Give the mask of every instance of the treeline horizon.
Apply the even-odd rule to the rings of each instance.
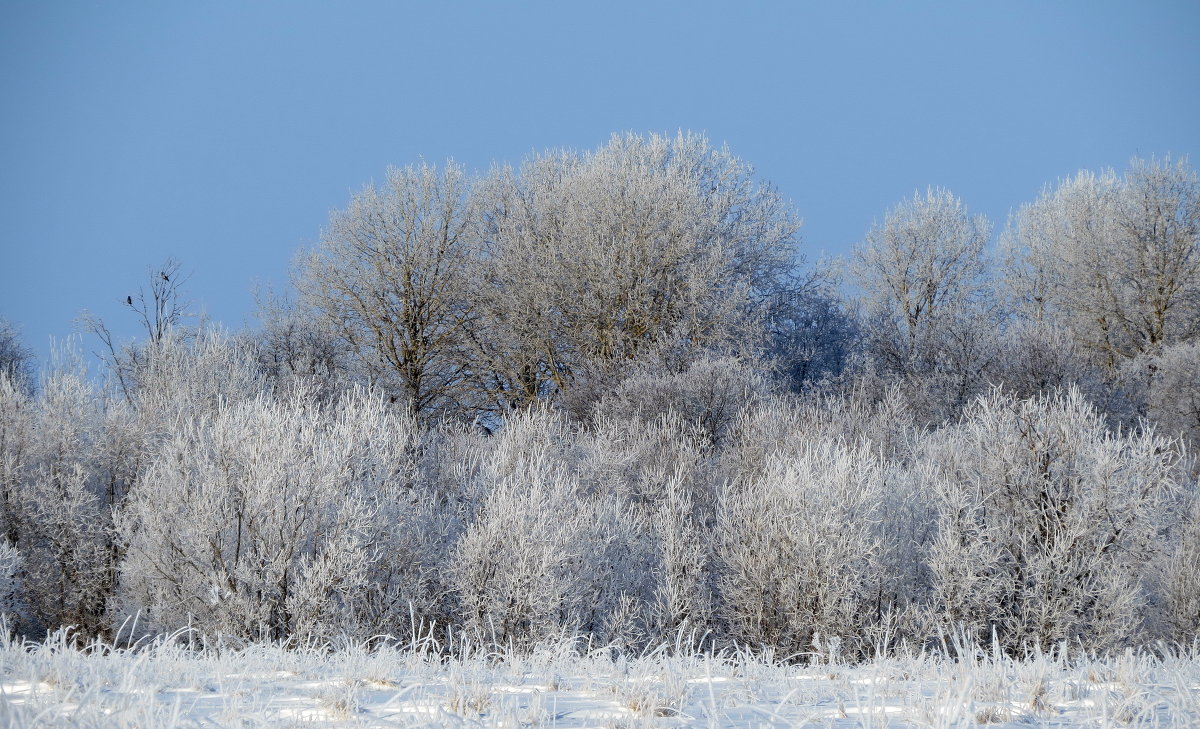
[[[74,624],[83,636],[113,638],[133,615],[144,635],[181,629],[279,641],[459,630],[520,647],[568,634],[635,651],[690,630],[708,641],[798,655],[826,651],[831,639],[849,655],[956,633],[1015,652],[1066,641],[1097,652],[1164,641],[1192,643],[1200,631],[1200,512],[1193,450],[1200,441],[1200,182],[1185,160],[1134,160],[1126,171],[1082,172],[1047,189],[1011,217],[993,249],[990,224],[947,190],[930,188],[890,208],[844,263],[804,261],[797,213],[741,159],[695,134],[619,135],[594,152],[551,151],[475,176],[452,163],[395,168],[334,213],[318,244],[296,257],[291,292],[259,298],[259,326],[232,333],[187,321],[186,275],[176,260],[151,270],[147,286],[125,301],[147,336],[124,344],[95,316],[82,319],[103,352],[104,379],[89,378],[78,355],[36,371],[12,325],[0,325],[0,611],[26,636]]]

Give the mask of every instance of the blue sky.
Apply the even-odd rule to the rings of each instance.
[[[136,334],[135,320],[118,304],[146,280],[146,268],[174,255],[192,275],[188,289],[199,310],[235,329],[249,321],[255,282],[283,284],[296,249],[314,243],[330,212],[391,165],[451,157],[477,170],[549,147],[596,148],[615,131],[701,131],[749,161],[790,199],[805,220],[803,239],[807,255],[844,254],[893,203],[932,184],[948,187],[1001,228],[1010,210],[1035,198],[1043,185],[1083,168],[1122,167],[1133,155],[1200,155],[1200,2],[701,2],[53,2],[0,0],[0,313],[20,326],[26,341],[44,359],[51,337],[65,337],[82,308],[102,316],[122,338]]]

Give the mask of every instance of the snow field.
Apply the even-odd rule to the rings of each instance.
[[[1183,727],[1200,725],[1200,657],[1196,650],[1125,654],[1103,659],[1044,652],[1020,660],[977,652],[961,662],[930,654],[883,657],[858,666],[820,660],[807,665],[788,665],[748,654],[676,656],[664,649],[636,658],[613,657],[608,650],[579,655],[573,642],[544,646],[528,655],[467,649],[454,659],[420,647],[286,649],[267,645],[195,649],[167,640],[131,649],[77,648],[64,630],[40,644],[7,642],[0,647],[0,727],[504,727],[631,729],[638,727],[1031,727]]]

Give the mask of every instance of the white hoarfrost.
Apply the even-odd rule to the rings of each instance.
[[[821,660],[809,665],[787,665],[741,653],[679,655],[661,648],[631,659],[613,659],[607,650],[582,654],[571,641],[545,644],[530,653],[483,651],[459,644],[450,660],[431,641],[366,648],[360,645],[285,650],[263,644],[188,650],[183,635],[131,649],[78,649],[66,632],[40,644],[0,643],[0,725],[31,728],[220,727],[552,727],[560,729],[603,727],[830,727],[834,729],[956,727],[1186,727],[1200,723],[1200,662],[1195,652],[1127,653],[1103,661],[1081,653],[1033,653],[1021,661],[960,645],[960,661],[904,652],[852,666]]]

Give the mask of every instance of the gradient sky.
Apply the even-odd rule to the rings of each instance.
[[[330,212],[391,165],[452,157],[477,171],[550,147],[595,148],[616,131],[701,131],[752,163],[804,216],[803,245],[809,257],[845,253],[890,205],[932,184],[948,187],[1001,228],[1011,209],[1035,198],[1044,185],[1083,168],[1122,167],[1134,155],[1200,155],[1200,1],[942,2],[406,2],[0,1],[0,309],[44,361],[51,337],[66,337],[83,308],[102,316],[121,338],[136,334],[136,321],[119,303],[147,279],[147,268],[173,255],[192,273],[188,290],[198,309],[236,329],[251,320],[255,282],[284,284],[294,251],[315,242]]]

